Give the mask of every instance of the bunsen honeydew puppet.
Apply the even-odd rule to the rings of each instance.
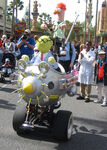
[[[65,56],[66,54],[65,49],[64,51],[62,47],[64,47],[65,37],[65,29],[67,25],[65,23],[64,18],[66,9],[66,5],[63,3],[58,3],[54,12],[55,15],[57,15],[57,20],[55,30],[53,36],[54,40],[54,44],[55,48],[54,46],[55,52],[57,52],[58,56],[61,57],[59,56],[63,55]],[[59,59],[57,57],[56,55],[56,59]]]
[[[64,21],[64,17],[66,9],[66,5],[63,3],[58,3],[54,12],[54,14],[58,16],[57,21],[56,27],[53,37],[55,38],[64,39],[65,37],[65,31],[66,25]],[[43,30],[47,30],[47,28],[48,28],[46,24],[42,24],[41,27]]]
[[[55,69],[59,71],[58,66],[58,64],[55,60],[50,50],[53,45],[53,41],[47,36],[42,36],[36,41],[36,45],[39,51],[40,52],[35,53],[34,56],[29,63],[30,64],[40,64],[41,61],[44,61],[48,63],[50,67],[53,67],[51,68]]]
[[[54,12],[55,15],[57,15],[57,19],[56,30],[54,33],[54,38],[64,39],[65,37],[65,31],[66,25],[64,19],[66,9],[66,5],[63,3],[58,3]]]
[[[54,44],[53,53],[56,60],[58,60],[57,55],[60,56],[63,54],[66,55],[66,52],[59,48],[63,47],[65,39],[65,29],[67,25],[65,23],[64,18],[66,9],[66,5],[65,4],[61,2],[62,3],[58,3],[54,12],[54,15],[57,15],[57,22],[56,22],[53,34]],[[42,24],[41,27],[42,29],[46,30],[48,29],[46,24]]]

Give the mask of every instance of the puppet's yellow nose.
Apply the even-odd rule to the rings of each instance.
[[[28,94],[31,94],[33,90],[32,84],[28,83],[27,85],[23,86],[23,91]]]

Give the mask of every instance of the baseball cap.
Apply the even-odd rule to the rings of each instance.
[[[7,58],[6,57],[5,62],[9,62],[10,60],[11,59]]]
[[[97,53],[100,55],[101,54],[105,54],[107,53],[103,50],[101,50]]]
[[[6,38],[7,36],[6,35],[2,35],[2,38]]]
[[[32,32],[28,29],[27,28],[24,32],[28,33],[29,34]]]

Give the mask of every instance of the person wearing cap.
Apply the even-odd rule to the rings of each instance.
[[[2,42],[6,41],[7,37],[6,35],[2,35],[2,39],[1,37]]]
[[[31,59],[34,53],[35,41],[34,39],[30,37],[31,31],[28,29],[27,28],[24,32],[24,33],[21,38],[20,37],[17,43],[17,46],[20,50],[21,53],[19,57],[20,57],[19,60],[23,54],[24,56],[24,54],[29,56],[30,60]]]
[[[12,64],[9,58],[7,58],[6,57],[5,62],[2,66],[2,72],[5,73],[7,72],[9,76],[12,72]]]
[[[6,35],[2,35],[1,42],[2,40],[2,44],[4,48],[4,51],[6,51],[7,40],[7,36]]]
[[[98,99],[93,102],[98,103],[102,103],[101,106],[107,106],[107,67],[106,56],[106,52],[104,50],[100,50],[98,53],[98,58],[97,62],[95,66],[95,70],[94,74],[95,78],[94,78],[97,85],[97,87],[96,85],[98,95]],[[103,97],[104,95],[104,99]]]
[[[95,55],[94,51],[91,50],[91,43],[90,41],[86,41],[85,46],[86,48],[81,51],[79,55],[78,62],[80,65],[78,80],[78,81],[80,84],[80,94],[77,98],[78,100],[82,100],[82,99],[86,101],[84,102],[90,102],[90,97],[92,84],[93,78],[93,63],[95,59]]]

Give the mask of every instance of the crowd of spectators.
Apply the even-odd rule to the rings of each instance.
[[[83,99],[86,102],[90,102],[91,87],[93,82],[93,78],[96,79],[98,95],[98,99],[94,102],[102,102],[102,100],[104,100],[102,104],[102,106],[107,106],[107,60],[107,43],[106,41],[103,45],[101,44],[97,45],[99,46],[92,46],[90,41],[85,42],[87,43],[82,43],[75,41],[71,42],[67,42],[65,46],[65,52],[67,53],[60,55],[58,53],[58,61],[64,68],[67,74],[68,73],[73,69],[73,68],[75,64],[78,66],[79,73],[78,80],[79,84],[80,82],[80,95],[76,98],[79,100]],[[31,36],[31,31],[28,29],[27,28],[24,32],[24,34],[16,41],[14,37],[9,37],[8,39],[6,35],[2,35],[1,39],[0,40],[0,68],[2,65],[2,59],[4,54],[5,56],[5,53],[12,53],[16,59],[20,59],[22,55],[28,55],[30,60],[31,60],[34,55],[35,51],[38,52],[38,50],[36,46],[35,37],[33,39]],[[98,78],[99,72],[101,72],[101,69],[98,69],[102,66],[103,69],[102,70],[103,73],[102,78],[100,81]],[[104,96],[99,95],[99,92],[103,90]],[[102,89],[99,89],[99,83],[102,85]],[[93,75],[93,69],[95,69],[94,74],[94,78]],[[104,56],[102,60],[102,55],[103,55]],[[101,50],[102,52],[102,54],[101,55]],[[96,69],[97,70],[97,74],[96,71]],[[97,65],[97,69],[96,68]]]

